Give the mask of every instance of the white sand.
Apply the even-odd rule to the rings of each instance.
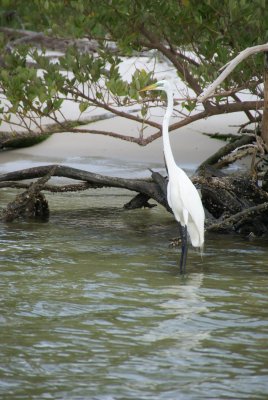
[[[142,163],[146,164],[151,163],[159,166],[163,165],[163,160],[162,139],[160,138],[145,147],[141,147],[136,144],[100,135],[65,133],[59,133],[52,136],[44,142],[34,146],[0,153],[0,161],[2,165],[8,163],[11,169],[18,168],[23,161],[23,167],[27,167],[27,160],[35,159],[38,163],[55,162],[63,163],[72,159],[86,158],[87,160],[100,157],[114,160],[122,163],[122,167],[126,163]],[[228,126],[237,122],[238,115],[229,116],[213,117],[206,121],[200,121],[178,130],[170,134],[174,156],[179,165],[191,170],[195,168],[224,144],[224,142],[218,140],[214,140],[202,134],[202,132],[235,132],[234,128]],[[137,131],[137,126],[119,118],[114,118],[94,124],[94,129],[102,129],[113,130],[117,127],[117,131],[125,132],[132,135]]]

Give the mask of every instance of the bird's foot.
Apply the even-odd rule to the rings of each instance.
[[[177,238],[179,237],[170,239],[169,247],[172,248],[181,246],[181,238]]]

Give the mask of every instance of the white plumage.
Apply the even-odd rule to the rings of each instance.
[[[173,93],[172,88],[169,82],[165,80],[157,82],[142,89],[142,91],[149,90],[162,90],[166,92],[167,96],[167,108],[163,120],[162,128],[164,155],[168,173],[167,199],[169,205],[173,212],[175,218],[183,228],[181,232],[183,233],[183,229],[185,234],[182,235],[182,253],[180,265],[181,272],[185,271],[187,251],[187,231],[188,231],[192,245],[198,247],[202,250],[204,242],[204,222],[205,218],[203,206],[197,190],[189,178],[183,170],[176,165],[173,155],[170,143],[168,130],[169,122],[173,109]]]

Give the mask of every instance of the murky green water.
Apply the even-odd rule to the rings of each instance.
[[[125,399],[197,399],[268,399],[268,262],[267,239],[248,241],[243,238],[208,235],[203,260],[193,249],[189,251],[187,277],[177,275],[178,250],[167,247],[170,239],[177,235],[177,227],[171,216],[159,207],[149,210],[126,211],[120,207],[129,200],[129,193],[108,190],[73,194],[48,195],[52,215],[48,223],[14,223],[0,226],[0,321],[1,325],[0,360],[0,399],[89,399],[102,400]],[[11,197],[11,191],[1,192],[1,201]]]

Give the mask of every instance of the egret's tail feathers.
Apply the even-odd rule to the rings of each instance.
[[[204,246],[204,242],[203,245],[199,247],[200,251],[201,259],[203,259]]]
[[[188,227],[188,231],[192,245],[194,246],[192,247],[199,247],[202,255],[204,241],[204,237],[203,232],[198,230],[194,222],[190,221],[189,220]]]

